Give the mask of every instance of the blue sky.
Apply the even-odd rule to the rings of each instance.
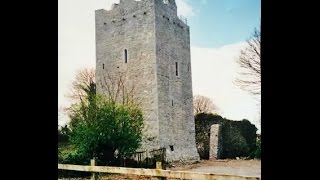
[[[190,28],[192,81],[194,95],[203,95],[209,97],[220,109],[219,114],[229,119],[238,120],[247,119],[260,128],[260,106],[257,100],[234,85],[234,80],[238,75],[239,67],[236,61],[241,49],[245,48],[246,44],[246,40],[251,34],[254,28],[260,25],[261,0],[176,0],[178,8],[178,14],[187,17]],[[70,103],[66,95],[77,70],[90,67],[95,68],[95,32],[94,11],[97,9],[109,9],[114,2],[119,3],[119,0],[58,0],[58,108],[67,107]],[[68,120],[67,116],[60,112],[59,124],[65,124]]]
[[[209,48],[219,47],[228,44],[239,42],[245,40],[251,35],[253,29],[259,26],[260,20],[261,8],[261,0],[200,0],[187,0],[186,2],[190,4],[193,9],[193,13],[187,14],[188,18],[188,23],[191,28],[192,45],[200,47],[211,47]]]

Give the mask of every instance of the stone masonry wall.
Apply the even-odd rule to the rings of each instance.
[[[125,82],[126,92],[133,89],[135,99],[141,104],[143,111],[145,122],[145,132],[149,137],[153,137],[153,140],[144,142],[141,149],[157,149],[163,147],[167,149],[167,157],[169,161],[178,160],[198,160],[199,156],[196,149],[195,140],[195,133],[194,118],[192,108],[192,89],[190,51],[189,27],[180,20],[177,16],[176,5],[174,0],[168,0],[166,5],[162,0],[143,0],[139,1],[131,0],[120,0],[120,3],[116,5],[109,11],[103,10],[96,10],[96,64],[97,92],[108,93],[107,89],[111,89],[114,94],[117,91],[116,86],[118,77],[125,77]],[[124,50],[127,49],[127,64],[125,60]],[[176,76],[176,61],[178,64],[178,76]],[[119,101],[121,101],[121,95],[119,95]]]
[[[116,87],[120,76],[124,76],[125,80],[127,92],[134,89],[133,95],[142,106],[145,122],[145,130],[147,135],[154,137],[154,141],[145,141],[141,149],[156,149],[161,147],[159,146],[158,103],[156,73],[154,19],[154,4],[152,0],[135,1],[133,0],[122,0],[118,5],[114,5],[110,11],[100,10],[96,10],[96,56],[97,90],[99,92],[107,93],[105,86],[105,81],[109,82],[113,93],[117,91]],[[127,64],[124,60],[124,50],[127,49]],[[121,96],[118,101],[121,101]]]
[[[195,141],[195,131],[194,118],[192,108],[192,88],[190,50],[189,27],[177,17],[177,8],[175,2],[171,0],[166,4],[156,0],[155,10],[156,32],[156,51],[158,86],[158,90],[159,96],[158,100],[159,104],[159,114],[160,146],[167,148],[167,156],[169,161],[178,159],[189,160],[198,160],[199,156],[197,152]],[[176,62],[178,65],[178,77],[176,74]],[[170,147],[171,145],[173,148],[173,152]]]

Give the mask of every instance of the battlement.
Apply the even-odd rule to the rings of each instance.
[[[175,9],[176,11],[177,8],[175,0],[159,0],[169,8]]]
[[[116,22],[121,23],[126,20],[132,20],[139,16],[143,16],[144,18],[149,17],[157,16],[162,17],[173,25],[179,28],[184,29],[188,31],[189,28],[187,24],[187,18],[177,15],[177,8],[175,0],[139,0],[141,1],[133,0],[120,0],[119,3],[113,3],[110,10],[101,9],[96,11],[97,14],[101,14],[104,18],[104,23],[109,25],[108,21],[112,21],[111,25]]]
[[[177,8],[175,0],[120,0],[119,3],[113,3],[110,10],[106,10],[109,11],[111,11],[116,9],[121,6],[134,5],[141,4],[139,3],[147,4],[145,3],[156,4],[160,4],[164,5],[168,8],[174,9],[176,10]]]
[[[177,6],[175,0],[120,0],[119,3],[113,3],[110,10],[100,9],[110,13],[113,11],[117,11],[117,10],[122,8],[129,9],[135,9],[133,8],[139,6],[144,5],[149,5],[153,6],[155,5],[160,6],[166,10],[167,10],[174,13],[176,16],[177,14]]]
[[[155,0],[156,7],[155,7],[157,12],[155,13],[159,15],[159,16],[163,16],[163,18],[168,20],[169,21],[173,24],[180,28],[187,29],[189,28],[187,24],[187,19],[184,17],[180,15],[179,17],[177,14],[177,6],[175,0]]]
[[[120,0],[119,3],[113,3],[111,7],[111,10],[108,11],[112,11],[118,9],[116,8],[123,6],[124,8],[124,6],[139,5],[140,3],[147,2],[147,3],[151,0],[138,0],[140,1],[134,0]]]

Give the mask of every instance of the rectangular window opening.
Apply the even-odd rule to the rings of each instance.
[[[173,151],[174,151],[174,149],[173,145],[170,145],[170,150]]]
[[[104,68],[104,63],[103,65],[103,70]]]
[[[172,107],[173,105],[173,99],[172,101]]]
[[[177,77],[178,75],[178,62],[175,62],[176,74]]]
[[[127,49],[125,49],[124,52],[124,62],[127,63],[128,59]]]

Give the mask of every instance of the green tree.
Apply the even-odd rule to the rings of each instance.
[[[75,79],[72,83],[72,85],[69,93],[68,96],[70,99],[77,103],[95,96],[96,92],[95,72],[95,69],[91,68],[86,68],[82,69],[79,69],[76,74],[75,77]]]
[[[74,144],[77,150],[77,155],[86,160],[95,157],[98,161],[99,164],[105,165],[114,162],[117,158],[120,159],[130,156],[139,147],[142,140],[143,119],[141,110],[133,104],[128,105],[116,104],[115,102],[107,100],[106,98],[101,95],[96,95],[96,96],[76,104],[71,107],[72,110],[70,116],[72,122],[78,122],[72,125],[71,143]],[[95,102],[95,105],[91,102]]]
[[[86,69],[78,70],[75,79],[72,83],[71,92],[68,96],[75,102],[68,108],[68,112],[70,119],[70,125],[71,133],[70,138],[71,144],[75,151],[69,154],[64,163],[88,164],[91,158],[96,158],[98,163],[102,165],[113,164],[118,160],[131,155],[139,147],[142,140],[143,118],[139,106],[133,98],[133,90],[129,91],[125,79],[125,74],[120,76],[107,76],[103,79],[106,80],[105,84],[107,93],[103,95],[96,92],[96,86],[95,73],[94,69]],[[117,97],[123,97],[121,102]],[[121,96],[118,92],[122,90]]]
[[[72,106],[66,109],[69,114],[69,116],[73,116],[76,112],[73,111],[77,109],[74,107],[78,107],[80,103],[83,107],[85,107],[87,103],[88,107],[87,111],[82,111],[82,112],[84,116],[88,116],[87,118],[93,119],[95,114],[95,108],[96,90],[95,73],[95,69],[84,68],[77,71],[76,75],[71,87],[70,92],[67,96],[72,100],[73,104]],[[78,118],[70,118],[70,128],[73,128],[78,122]]]
[[[58,127],[58,143],[68,143],[69,141],[69,136],[71,132],[67,125],[63,126],[59,129]]]

